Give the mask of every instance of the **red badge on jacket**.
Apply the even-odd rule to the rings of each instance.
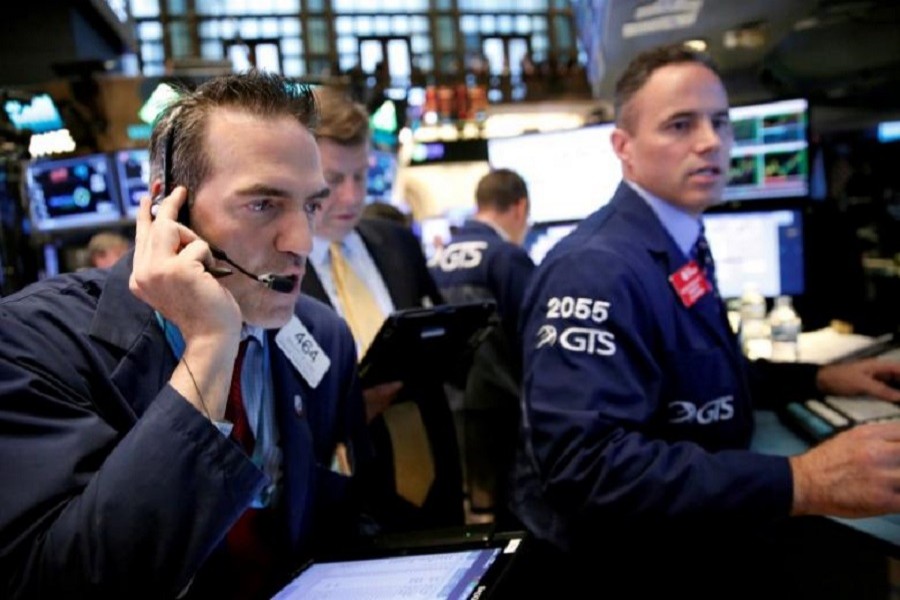
[[[692,260],[669,276],[669,281],[677,293],[685,307],[689,308],[707,293],[713,290],[710,283],[707,279],[702,268],[693,260]]]

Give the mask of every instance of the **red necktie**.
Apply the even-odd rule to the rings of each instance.
[[[231,598],[242,599],[259,597],[265,587],[272,564],[272,551],[265,534],[264,527],[268,510],[248,507],[228,532],[226,538],[226,544],[232,560],[234,582]],[[255,440],[242,398],[241,379],[242,365],[250,338],[241,341],[234,367],[225,414],[225,418],[233,424],[230,437],[244,449],[248,456],[252,456]]]
[[[252,456],[255,440],[253,432],[243,402],[241,384],[241,371],[250,337],[241,341],[234,366],[225,413],[225,419],[231,422],[233,426],[230,437],[243,447],[247,454]]]

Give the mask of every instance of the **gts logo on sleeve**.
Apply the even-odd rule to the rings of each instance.
[[[669,424],[688,424],[695,423],[699,425],[706,425],[718,422],[731,420],[734,416],[733,395],[727,395],[709,401],[698,407],[695,403],[684,401],[675,401],[668,405],[670,413]]]

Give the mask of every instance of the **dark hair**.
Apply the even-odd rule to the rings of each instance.
[[[406,227],[410,226],[410,217],[405,213],[394,205],[380,201],[375,201],[365,205],[362,210],[362,218],[367,219],[379,219],[392,221]]]
[[[498,169],[487,174],[479,181],[475,193],[478,209],[493,208],[503,213],[521,199],[528,197],[527,185],[521,176],[509,169]]]
[[[221,76],[203,83],[195,91],[185,91],[158,116],[150,139],[151,179],[162,178],[163,162],[167,136],[172,135],[172,154],[169,158],[173,183],[186,186],[190,190],[196,190],[209,175],[210,165],[204,142],[204,137],[209,117],[214,110],[221,108],[235,109],[260,117],[268,118],[285,116],[293,118],[300,124],[314,130],[317,112],[315,99],[309,87],[289,81],[279,75],[252,70],[246,73]]]
[[[370,132],[369,116],[364,106],[353,101],[347,93],[335,87],[320,87],[314,92],[319,110],[319,123],[315,133],[317,138],[328,139],[340,145],[347,146],[357,146],[368,141]]]
[[[616,82],[614,102],[616,122],[618,126],[626,129],[629,127],[628,106],[634,95],[644,86],[655,71],[669,65],[687,63],[696,63],[704,66],[719,75],[718,69],[709,55],[691,49],[683,44],[672,44],[654,48],[639,54],[630,62]]]

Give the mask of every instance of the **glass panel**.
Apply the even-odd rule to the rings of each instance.
[[[428,0],[406,0],[405,6],[408,11],[428,12],[429,8],[428,4]]]
[[[172,57],[178,58],[195,55],[194,54],[188,29],[185,23],[180,21],[169,22],[169,34],[172,46]]]
[[[341,54],[339,57],[339,65],[340,69],[344,72],[348,72],[352,69],[357,65],[357,56],[355,52],[352,54]]]
[[[315,12],[320,12],[324,11],[325,7],[324,0],[307,0],[307,3],[306,3],[308,11]]]
[[[363,36],[368,35],[372,35],[373,31],[372,32],[373,20],[369,17],[358,17],[355,21],[355,27],[357,34]]]
[[[324,58],[313,58],[309,60],[310,64],[310,74],[315,76],[316,75],[326,75],[330,73],[330,69],[328,59]]]
[[[536,56],[539,54],[543,56],[545,54],[548,47],[548,42],[546,36],[540,35],[533,35],[532,38],[532,48]]]
[[[409,21],[405,16],[394,16],[391,20],[391,33],[397,35],[404,35],[408,33],[408,29]]]
[[[335,19],[335,29],[337,35],[347,35],[353,33],[353,21],[352,17],[340,16]]]
[[[255,50],[256,66],[262,70],[273,73],[281,73],[281,68],[279,57],[279,49],[277,44],[271,43],[256,44]]]
[[[356,54],[358,49],[356,38],[351,36],[343,36],[338,38],[337,43],[337,50],[339,54]]]
[[[220,40],[206,40],[201,42],[201,56],[206,59],[219,60],[223,59],[223,46]]]
[[[523,60],[528,54],[527,40],[520,38],[514,38],[509,40],[509,62],[510,74],[517,78],[522,73],[522,64]]]
[[[385,12],[401,12],[403,9],[403,5],[402,7],[403,0],[383,0],[379,3],[381,4],[380,9]]]
[[[206,15],[219,15],[223,14],[223,8],[219,0],[195,0],[195,6],[197,14]]]
[[[283,56],[297,56],[302,54],[302,48],[301,39],[294,37],[290,38],[282,38],[280,42],[281,51]]]
[[[148,77],[157,76],[161,76],[165,74],[165,66],[161,63],[145,63],[143,69],[143,74]]]
[[[244,44],[233,44],[228,47],[228,57],[232,64],[233,71],[238,72],[245,72],[252,66],[249,59],[249,47]]]
[[[325,20],[321,18],[310,18],[307,23],[307,36],[310,54],[326,54],[329,49],[327,29],[327,25]]]
[[[400,79],[405,80],[409,78],[410,72],[410,59],[408,50],[408,46],[405,40],[394,39],[388,41],[388,62],[390,70],[390,75],[392,79]]]
[[[267,19],[262,19],[260,28],[262,36],[268,38],[277,38],[279,34],[278,20],[274,18],[265,18]]]
[[[140,40],[157,40],[162,39],[162,32],[163,32],[161,23],[157,22],[143,22],[138,25],[138,36]]]
[[[435,5],[438,10],[452,10],[452,0],[436,0]]]
[[[506,59],[504,46],[502,40],[498,38],[486,38],[483,42],[482,47],[484,55],[488,61],[489,71],[490,75],[498,75],[502,73]]]
[[[332,0],[333,8],[335,12],[357,12],[357,0]]]
[[[478,32],[478,20],[476,16],[470,15],[463,15],[460,19],[460,27],[461,31],[464,35]]]
[[[390,35],[391,31],[390,26],[390,18],[386,16],[381,15],[374,18],[374,30],[377,35],[385,36]]]
[[[564,16],[555,16],[554,21],[557,47],[561,49],[569,49],[572,45],[571,27],[569,19]]]
[[[530,18],[526,15],[518,15],[516,18],[516,25],[515,25],[517,33],[529,33],[531,30],[531,22]]]
[[[411,38],[411,49],[414,54],[426,54],[431,52],[431,48],[430,39],[426,36],[420,36],[418,35]]]
[[[374,73],[376,65],[384,60],[383,51],[381,42],[377,40],[362,40],[360,43],[360,65],[364,72],[369,73]]]
[[[215,20],[204,20],[199,22],[198,27],[198,34],[201,39],[216,38],[220,38],[219,29],[219,22]]]
[[[246,18],[241,20],[240,25],[240,34],[242,38],[247,39],[259,38],[259,20],[252,18]]]
[[[142,59],[145,63],[165,60],[162,44],[156,43],[143,43],[141,46],[141,55]]]
[[[130,0],[130,7],[131,13],[134,18],[153,17],[159,17],[159,4],[158,0]]]
[[[495,29],[495,17],[492,15],[482,15],[480,18],[480,28],[483,33],[494,33]]]
[[[481,53],[481,36],[477,34],[473,34],[464,36],[463,41],[464,45],[464,49],[467,55],[473,54],[478,55]]]
[[[436,24],[437,28],[436,35],[436,42],[438,50],[451,51],[455,49],[455,40],[456,32],[454,18],[446,16],[437,17]]]
[[[299,77],[305,75],[305,64],[301,58],[288,57],[284,57],[283,62],[284,75],[290,77]]]
[[[186,11],[185,0],[166,0],[166,5],[168,8],[169,15],[183,15]]]
[[[505,14],[503,15],[499,15],[497,19],[497,28],[498,32],[504,34],[508,34],[512,33],[513,27],[513,19],[511,15]]]
[[[427,72],[433,70],[433,61],[431,55],[424,55],[417,57],[416,61],[419,68],[423,71]]]
[[[234,38],[237,28],[237,24],[236,20],[232,19],[228,19],[220,21],[221,35],[221,39],[230,39]]]
[[[532,21],[533,25],[533,32],[547,32],[547,18],[544,16],[535,16]]]
[[[411,20],[411,32],[427,33],[429,30],[429,22],[427,17],[421,16],[414,16]]]
[[[301,33],[300,21],[295,18],[282,18],[280,21],[281,33],[285,36],[299,36]]]

